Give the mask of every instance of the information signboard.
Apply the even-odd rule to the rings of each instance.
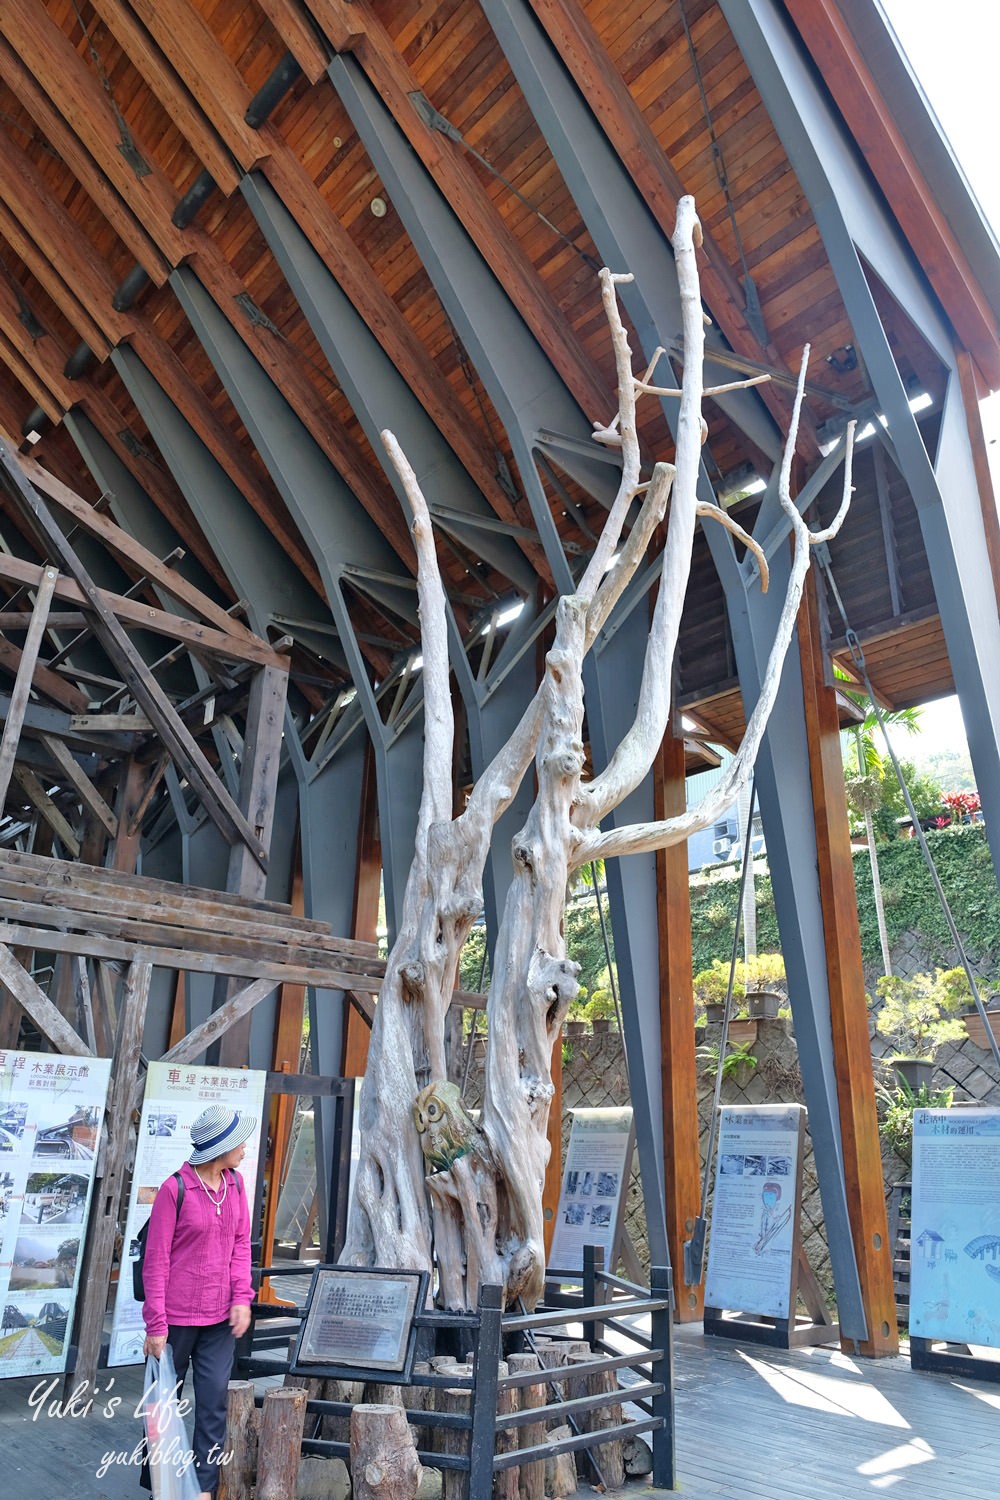
[[[4,1314],[0,1330],[0,1378],[63,1371],[72,1328],[83,1247],[111,1065],[110,1059],[0,1051],[0,1303]]]
[[[292,1372],[348,1379],[365,1379],[378,1371],[387,1382],[409,1380],[414,1354],[413,1320],[416,1310],[424,1305],[428,1278],[426,1272],[343,1266],[321,1266],[315,1270],[292,1365]]]
[[[588,1245],[604,1248],[604,1268],[613,1271],[621,1241],[626,1195],[628,1190],[634,1141],[632,1108],[609,1108],[573,1110],[571,1129],[549,1262],[555,1270],[576,1271],[583,1270],[583,1250]]]
[[[108,1367],[141,1362],[145,1335],[141,1306],[132,1296],[132,1264],[138,1253],[137,1237],[142,1226],[148,1222],[157,1190],[164,1180],[179,1169],[191,1154],[190,1126],[209,1104],[223,1103],[252,1116],[261,1124],[266,1076],[263,1071],[237,1070],[152,1062],[148,1070],[133,1173],[120,1274],[112,1324]],[[261,1133],[258,1128],[246,1142],[246,1153],[240,1170],[247,1194],[251,1225],[255,1222],[257,1163]]]
[[[802,1106],[778,1104],[742,1107],[726,1106],[721,1110],[705,1292],[706,1307],[753,1313],[766,1317],[789,1319],[797,1259],[800,1180],[805,1111]]]
[[[974,1107],[915,1110],[913,1124],[909,1326],[912,1336],[995,1348],[1000,1347],[1000,1110]]]

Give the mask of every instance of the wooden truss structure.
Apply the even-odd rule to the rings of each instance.
[[[45,470],[1,447],[2,481],[45,562],[0,557],[0,577],[13,592],[0,614],[0,669],[15,676],[12,690],[0,698],[0,983],[7,1003],[0,1014],[0,1045],[15,1047],[26,1034],[63,1055],[113,1057],[110,1101],[85,1254],[76,1379],[92,1378],[96,1370],[125,1182],[128,1140],[141,1089],[144,1030],[153,969],[215,976],[213,1012],[190,1030],[179,1016],[163,1060],[192,1063],[217,1044],[222,1062],[246,1062],[249,1011],[284,983],[349,993],[368,1011],[384,970],[372,944],[337,938],[323,922],[294,916],[289,905],[264,898],[289,668],[286,641],[271,645],[183,578],[171,558],[159,559]],[[136,874],[140,834],[164,797],[183,798],[191,791],[231,848],[226,893]],[[140,576],[126,595],[99,588],[50,504]],[[204,686],[180,699],[164,684],[180,655],[190,655]],[[79,667],[86,644],[103,654],[100,673]],[[165,652],[150,643],[160,636],[170,642]]]

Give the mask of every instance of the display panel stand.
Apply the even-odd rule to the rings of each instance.
[[[790,1286],[790,1306],[794,1307],[800,1297],[806,1309],[806,1315],[797,1313],[793,1324],[791,1318],[749,1314],[739,1311],[727,1312],[719,1308],[706,1305],[704,1311],[704,1332],[714,1336],[751,1341],[782,1349],[831,1343],[839,1341],[839,1328],[831,1312],[803,1248],[800,1242],[794,1263],[795,1268]]]
[[[755,1342],[782,1349],[836,1342],[840,1333],[804,1249],[801,1237],[802,1174],[805,1138],[805,1109],[798,1105],[765,1105],[722,1108],[707,1272],[704,1333]],[[806,1312],[797,1311],[800,1300]]]
[[[997,1212],[1000,1205],[1000,1110],[976,1105],[963,1105],[945,1109],[915,1109],[913,1127],[910,1274],[910,1355],[912,1368],[1000,1384],[1000,1358],[975,1354],[975,1349],[1000,1350],[1000,1235],[997,1231]]]

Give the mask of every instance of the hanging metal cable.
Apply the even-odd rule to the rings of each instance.
[[[701,69],[683,0],[678,0],[678,6],[706,122],[718,181],[723,193],[742,271],[742,280],[745,302],[744,310],[747,322],[759,343],[765,347],[769,341],[757,288],[749,269],[737,220],[722,149],[717,137]]]

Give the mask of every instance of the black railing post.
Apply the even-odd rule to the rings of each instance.
[[[660,1368],[652,1367],[652,1378],[663,1385],[663,1393],[652,1398],[652,1416],[662,1418],[662,1424],[652,1430],[652,1485],[658,1488],[673,1490],[676,1482],[675,1456],[673,1370],[673,1302],[672,1269],[668,1267],[652,1267],[650,1287],[652,1299],[665,1301],[667,1305],[651,1313],[651,1343],[654,1349],[663,1349]]]
[[[586,1244],[583,1248],[583,1285],[582,1290],[584,1307],[594,1307],[605,1300],[605,1288],[598,1281],[598,1273],[604,1270],[604,1248]],[[603,1321],[592,1319],[583,1323],[583,1338],[596,1351],[598,1342],[603,1339],[604,1331]]]
[[[501,1349],[502,1317],[502,1288],[496,1284],[480,1288],[478,1308],[479,1323],[474,1362],[474,1386],[472,1394],[472,1422],[470,1434],[468,1500],[490,1500],[492,1492],[497,1400],[498,1371]]]

